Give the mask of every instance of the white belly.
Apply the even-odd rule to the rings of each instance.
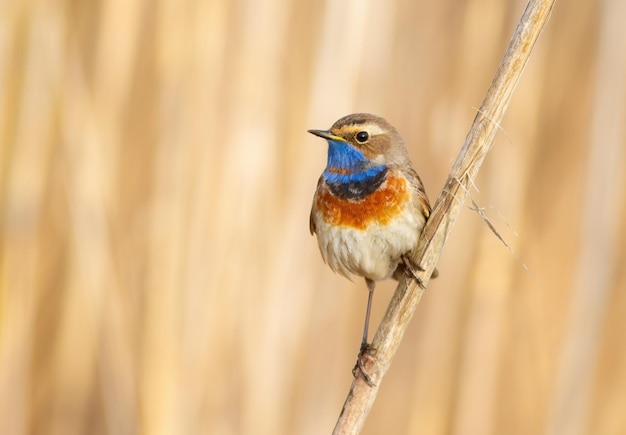
[[[328,225],[319,216],[315,216],[317,238],[323,259],[330,266],[332,270],[348,277],[353,274],[377,281],[388,278],[396,268],[401,256],[414,248],[424,225],[425,219],[420,213],[408,213],[408,207],[384,226],[376,222],[371,223],[365,230],[344,226],[336,226]]]

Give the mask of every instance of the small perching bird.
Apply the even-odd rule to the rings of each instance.
[[[313,134],[328,140],[327,166],[319,180],[313,201],[310,219],[311,234],[316,234],[322,257],[332,270],[350,278],[351,274],[364,277],[369,291],[366,316],[361,346],[361,354],[366,349],[372,298],[376,282],[392,276],[397,279],[407,270],[414,272],[420,267],[413,264],[407,254],[414,249],[431,210],[422,182],[412,166],[404,142],[394,127],[381,117],[364,113],[358,113],[343,117],[334,123],[330,130],[308,130]]]

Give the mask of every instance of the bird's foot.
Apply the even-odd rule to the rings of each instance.
[[[357,357],[357,361],[352,371],[353,376],[357,379],[359,371],[363,375],[363,379],[364,379],[368,386],[373,387],[377,384],[373,382],[371,377],[366,369],[365,365],[366,359],[370,359],[374,357],[368,353],[374,350],[368,343],[362,343],[359,353]]]
[[[425,289],[425,285],[421,279],[417,274],[425,270],[418,264],[408,255],[404,253],[401,257],[405,267],[405,271],[408,273],[411,278],[413,278],[422,289]]]

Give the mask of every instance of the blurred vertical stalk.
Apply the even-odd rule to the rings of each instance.
[[[608,298],[614,287],[614,275],[616,271],[619,239],[617,235],[623,222],[620,210],[624,209],[625,188],[624,169],[625,156],[623,143],[625,110],[623,97],[626,91],[626,58],[618,54],[626,44],[626,34],[623,28],[623,18],[626,14],[626,3],[622,0],[607,0],[602,3],[602,9],[598,47],[596,87],[591,112],[592,122],[587,171],[586,191],[581,194],[581,208],[584,215],[581,231],[581,246],[570,311],[566,337],[561,357],[559,375],[555,388],[553,406],[548,423],[548,434],[567,434],[574,435],[588,433],[588,427],[595,371],[600,339]]]

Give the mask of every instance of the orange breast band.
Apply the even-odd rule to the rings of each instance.
[[[352,201],[333,196],[325,186],[319,196],[318,194],[316,205],[326,222],[331,225],[344,226],[364,230],[372,223],[387,224],[403,210],[406,203],[410,197],[407,187],[407,181],[403,178],[390,176],[380,188],[360,201]]]

